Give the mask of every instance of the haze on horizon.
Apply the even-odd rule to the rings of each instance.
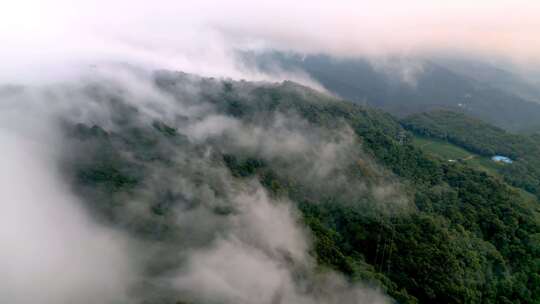
[[[235,0],[225,2],[212,0],[192,1],[149,1],[59,0],[22,0],[4,3],[0,16],[1,65],[0,80],[16,82],[33,80],[42,81],[70,75],[80,67],[105,62],[118,62],[142,65],[151,69],[164,68],[215,76],[255,79],[257,75],[250,74],[234,57],[234,51],[275,49],[309,54],[324,53],[338,57],[349,56],[364,56],[456,54],[515,64],[526,69],[537,67],[540,60],[540,2],[531,0],[457,1],[438,2],[422,0],[404,1],[296,1],[292,3],[281,0],[252,2]]]

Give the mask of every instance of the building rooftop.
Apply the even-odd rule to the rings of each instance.
[[[492,160],[496,162],[501,162],[509,164],[513,163],[513,161],[509,158],[505,156],[497,155],[492,157]]]

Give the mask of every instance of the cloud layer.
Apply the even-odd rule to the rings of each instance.
[[[30,110],[28,103],[22,112],[20,107],[11,110],[1,107],[0,121],[0,143],[3,153],[0,162],[0,199],[2,211],[0,215],[0,267],[2,274],[0,281],[0,302],[6,303],[29,304],[38,302],[46,304],[77,303],[92,304],[117,302],[126,300],[129,286],[137,275],[134,267],[128,239],[122,234],[96,224],[87,215],[81,207],[79,199],[71,193],[61,178],[56,166],[58,156],[55,145],[59,143],[54,136],[50,125],[36,113]],[[24,118],[33,114],[35,119],[29,121]]]
[[[438,52],[457,52],[469,55],[494,56],[508,58],[523,63],[538,62],[540,51],[540,3],[533,0],[464,1],[438,2],[423,0],[403,1],[294,1],[216,1],[212,0],[194,1],[111,1],[24,0],[5,4],[1,12],[0,38],[3,46],[0,52],[0,61],[4,67],[1,75],[4,80],[28,80],[29,74],[35,79],[42,80],[61,75],[70,75],[74,70],[109,61],[143,64],[152,67],[177,69],[209,75],[223,75],[237,78],[264,79],[264,76],[235,60],[234,50],[269,48],[308,53],[323,52],[339,56],[377,56],[391,54],[411,55]]]
[[[332,129],[313,124],[294,113],[275,111],[237,117],[228,114],[223,97],[228,84],[233,95],[248,109],[260,88],[284,88],[279,84],[261,84],[204,79],[181,73],[161,72],[150,75],[133,68],[118,68],[113,70],[103,70],[82,80],[39,88],[14,88],[0,92],[0,145],[5,153],[0,163],[4,169],[0,174],[0,197],[4,211],[0,216],[0,268],[6,276],[0,280],[0,301],[20,304],[31,304],[38,297],[42,303],[138,303],[187,301],[191,303],[349,303],[376,304],[390,301],[380,290],[349,281],[335,271],[319,269],[312,252],[312,240],[295,205],[287,195],[269,194],[257,177],[235,177],[232,169],[227,167],[226,156],[259,158],[279,179],[295,181],[314,201],[350,202],[374,210],[368,203],[381,204],[381,209],[402,210],[407,204],[398,184],[362,152],[361,144],[345,123],[336,122]],[[349,175],[346,169],[360,164],[374,175],[368,182],[362,174]],[[127,190],[116,184],[118,176],[138,179],[136,186]],[[164,135],[155,120],[171,125],[175,135]],[[99,182],[106,175],[106,183]]]

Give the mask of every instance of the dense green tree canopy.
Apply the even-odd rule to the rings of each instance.
[[[236,180],[257,179],[273,197],[292,200],[301,213],[302,221],[310,230],[314,240],[311,252],[316,258],[321,271],[330,268],[344,273],[351,282],[359,281],[378,286],[399,303],[536,303],[540,301],[540,227],[539,218],[518,192],[503,181],[459,163],[448,163],[429,156],[410,143],[410,134],[390,115],[323,95],[293,83],[264,84],[206,79],[197,79],[201,88],[201,98],[213,104],[219,114],[234,118],[253,127],[261,126],[277,114],[289,115],[307,123],[311,129],[324,134],[325,130],[352,129],[351,150],[335,176],[346,176],[346,184],[314,184],[315,180],[292,174],[294,168],[317,161],[308,154],[301,159],[288,158],[286,154],[271,157],[255,150],[223,149],[213,161],[222,163]],[[118,224],[122,205],[128,204],[139,186],[149,182],[148,167],[157,165],[167,170],[191,170],[203,179],[211,177],[197,170],[197,164],[186,160],[171,159],[173,149],[205,153],[171,125],[160,121],[146,124],[124,114],[125,123],[119,128],[109,131],[98,125],[64,124],[73,146],[85,153],[77,153],[64,165],[77,192],[84,194],[89,208],[112,223]],[[456,123],[465,126],[461,129],[453,128],[450,120],[441,122],[429,116],[419,116],[406,120],[405,125],[409,130],[455,142],[477,152],[486,154],[503,153],[523,162],[528,160],[521,145],[534,143],[477,122],[460,120]],[[175,200],[185,194],[174,192],[174,184],[157,183],[160,195],[152,198],[149,210],[152,216],[133,219],[119,224],[145,238],[163,241],[181,239],[181,234],[171,227],[170,218]],[[157,76],[156,85],[175,96],[177,87],[193,81],[193,77],[182,74],[163,73]],[[378,189],[387,184],[396,185],[399,194],[386,196],[362,189]],[[215,212],[224,216],[235,210],[216,205]],[[176,262],[164,261],[154,271]],[[508,181],[519,185],[519,179],[508,177]],[[538,180],[535,171],[526,171]],[[455,115],[445,112],[436,117]]]

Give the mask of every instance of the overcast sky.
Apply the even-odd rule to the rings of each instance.
[[[237,76],[231,54],[234,49],[250,49],[273,48],[309,53],[324,52],[339,56],[379,55],[396,54],[412,55],[439,52],[458,52],[466,54],[507,58],[522,64],[540,62],[540,0],[474,0],[434,1],[430,0],[326,1],[317,0],[305,1],[264,0],[260,1],[215,1],[209,0],[187,1],[157,0],[150,1],[130,0],[19,0],[3,2],[0,12],[0,63],[3,67],[0,80],[20,79],[38,74],[43,78],[69,72],[76,64],[85,65],[103,61],[121,61],[209,74]]]

